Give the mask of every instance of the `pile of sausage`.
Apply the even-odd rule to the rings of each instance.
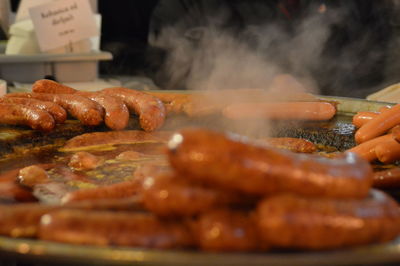
[[[119,87],[109,88],[94,92],[90,92],[78,91],[69,87],[50,80],[37,80],[32,87],[32,93],[10,93],[0,98],[0,124],[23,125],[28,126],[34,129],[44,131],[49,131],[53,130],[56,124],[64,123],[68,115],[77,119],[83,124],[89,126],[98,126],[104,122],[107,127],[113,130],[121,130],[127,127],[130,113],[138,115],[141,128],[146,131],[153,131],[159,128],[163,125],[166,114],[165,108],[161,100],[154,96],[135,90]]]
[[[0,234],[18,237],[35,237],[45,240],[79,244],[144,247],[149,248],[195,248],[212,251],[262,251],[276,248],[281,249],[322,250],[385,242],[392,240],[400,234],[400,210],[398,204],[385,193],[371,189],[373,174],[370,164],[353,153],[346,153],[333,159],[312,154],[300,154],[256,143],[237,135],[221,133],[199,128],[187,128],[176,133],[169,137],[167,155],[168,164],[147,163],[137,169],[130,180],[96,189],[83,189],[63,199],[62,205],[48,205],[28,203],[15,205],[0,205]]]
[[[395,163],[400,160],[400,105],[392,106],[385,106],[380,108],[378,112],[373,112],[369,111],[359,112],[353,117],[353,123],[357,129],[355,134],[356,146],[348,150],[357,154],[372,163],[378,162],[386,165]],[[376,171],[374,179],[374,183],[376,187],[385,188],[400,188],[400,169],[396,167],[392,167],[382,171]]]

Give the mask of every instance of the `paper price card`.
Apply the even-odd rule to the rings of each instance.
[[[36,34],[41,51],[46,51],[73,43],[81,40],[100,35],[99,30],[96,25],[95,18],[90,5],[89,0],[60,0],[38,6],[33,7],[29,9],[30,16],[33,22]]]

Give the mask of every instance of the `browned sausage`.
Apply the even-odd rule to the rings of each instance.
[[[76,244],[87,244],[105,246],[109,245],[128,246],[165,249],[170,248],[187,247],[192,245],[192,240],[188,229],[183,225],[178,223],[161,220],[151,214],[126,212],[92,211],[90,212],[78,210],[63,210],[52,212],[44,216],[41,220],[39,232],[39,239]]]
[[[294,152],[303,153],[312,153],[317,151],[317,148],[315,144],[307,140],[298,138],[282,137],[278,137],[280,138],[271,138],[259,139],[260,143],[265,143],[272,146],[277,148],[286,149]]]
[[[42,80],[38,80],[33,84],[32,88],[32,92],[37,93],[44,93],[63,94],[72,94],[76,92],[76,90],[72,88],[54,81],[45,79],[40,79]]]
[[[111,88],[103,89],[101,92],[107,95],[111,95],[120,99],[126,104],[130,111],[136,113],[139,117],[139,121],[142,128],[146,131],[153,131],[161,127],[164,123],[166,112],[165,108],[161,100],[154,96],[136,90],[120,87]]]
[[[0,103],[0,124],[15,125],[19,125],[28,126],[35,130],[45,131],[47,132],[53,130],[55,126],[55,121],[53,117],[46,111],[40,109],[36,107],[18,104],[4,103]]]
[[[250,103],[239,103],[228,105],[222,110],[222,114],[227,118],[232,119],[256,119],[260,118],[265,119],[285,119],[308,120],[330,120],[336,113],[336,109],[334,105],[326,102],[293,102],[271,103],[259,103],[254,102]]]
[[[368,162],[351,153],[345,154],[340,158],[330,159],[315,155],[299,154],[277,149],[252,145],[243,141],[236,135],[226,135],[203,129],[185,129],[173,135],[169,143],[168,159],[171,165],[178,173],[193,179],[250,194],[261,195],[283,192],[290,192],[304,195],[345,198],[361,198],[367,195],[372,183],[372,169]]]
[[[93,101],[87,98],[78,95],[68,94],[61,94],[39,93],[11,93],[4,96],[7,97],[21,97],[32,98],[44,101],[54,102],[64,108],[68,111],[70,115],[80,120],[82,124],[90,126],[96,126],[103,122],[104,111],[100,105]]]
[[[396,189],[400,188],[400,168],[396,167],[397,168],[391,168],[386,170],[378,171],[374,173],[373,182],[373,187],[377,188],[390,189]]]
[[[65,122],[67,115],[67,114],[64,108],[57,104],[50,102],[27,98],[9,97],[2,97],[0,100],[1,103],[10,103],[19,104],[27,106],[32,106],[40,109],[46,111],[53,116],[55,122],[60,124]]]
[[[301,249],[331,249],[365,244],[387,242],[397,237],[400,232],[400,210],[398,204],[382,192],[373,191],[371,196],[366,199],[341,200],[337,199],[315,199],[302,197],[294,195],[279,195],[267,198],[258,205],[257,218],[260,236],[264,242],[274,247],[280,248]]]
[[[127,107],[121,99],[115,97],[103,95],[97,92],[78,92],[74,95],[79,95],[90,99],[96,102],[102,106],[105,111],[105,115],[104,120],[107,127],[114,130],[120,130],[124,129],[128,125],[129,117],[129,111]]]
[[[142,131],[136,130],[128,130],[126,131],[118,131],[102,132],[86,133],[72,138],[65,143],[61,150],[66,151],[83,150],[96,147],[104,146],[125,144],[144,143],[161,143],[166,142],[171,133],[167,132],[158,132],[150,133]]]
[[[134,196],[138,191],[138,186],[136,182],[129,180],[118,183],[109,185],[100,186],[95,188],[81,189],[70,192],[63,196],[61,200],[63,204],[78,201],[98,199],[109,199],[126,198]]]
[[[0,234],[3,235],[13,237],[35,237],[37,234],[39,223],[42,216],[52,210],[56,209],[56,206],[45,205],[34,203],[23,203],[19,204],[0,205]]]
[[[240,200],[245,200],[240,194],[227,192],[219,189],[205,187],[198,184],[195,184],[186,178],[177,176],[172,172],[163,168],[145,165],[135,171],[135,179],[139,184],[140,191],[139,192],[142,197],[144,206],[150,211],[160,216],[191,216],[214,208],[217,206],[222,206],[235,203]]]
[[[197,245],[200,249],[208,251],[254,251],[260,249],[261,246],[259,242],[256,226],[256,223],[250,218],[248,213],[244,212],[224,210],[214,210],[201,214],[199,218],[193,223],[191,228]]]

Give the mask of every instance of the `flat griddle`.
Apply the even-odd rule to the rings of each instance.
[[[212,253],[192,251],[160,250],[149,250],[136,248],[83,246],[49,242],[29,239],[17,239],[5,237],[0,237],[0,253],[3,259],[18,260],[30,263],[48,263],[52,265],[59,263],[74,263],[90,265],[133,265],[276,265],[379,265],[400,262],[400,238],[390,243],[338,250],[317,252],[300,252],[234,253]],[[0,172],[21,164],[29,165],[31,160],[44,161],[54,155],[58,148],[64,144],[68,138],[88,132],[108,130],[104,127],[94,128],[88,128],[83,126],[75,121],[68,121],[65,125],[61,125],[53,132],[46,134],[19,127],[0,127]],[[328,97],[320,97],[327,100],[338,102],[338,115],[332,120],[325,122],[292,122],[278,123],[272,135],[277,136],[303,137],[323,146],[328,146],[339,151],[352,147],[354,143],[354,128],[351,124],[351,118],[358,111],[375,111],[389,103],[375,102],[350,98]],[[174,130],[184,122],[188,126],[201,126],[218,127],[218,117],[206,117],[199,119],[190,119],[183,117],[174,119],[169,118],[163,129],[168,130]],[[138,129],[137,118],[133,117],[128,129]]]

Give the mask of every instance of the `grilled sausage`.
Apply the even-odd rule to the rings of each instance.
[[[254,251],[260,249],[259,241],[257,233],[256,224],[254,220],[250,218],[249,214],[245,212],[225,210],[212,210],[202,214],[199,217],[191,226],[192,231],[196,244],[200,249],[208,251]]]
[[[20,204],[4,205],[0,205],[0,234],[3,235],[13,237],[35,237],[37,234],[39,223],[42,216],[43,215],[57,208],[56,206],[45,205],[34,203],[22,203]]]
[[[282,137],[278,138],[271,138],[259,139],[259,142],[267,144],[277,148],[285,149],[289,150],[293,152],[304,153],[312,153],[317,151],[317,148],[315,144],[307,140],[298,138]]]
[[[7,97],[21,97],[38,99],[39,100],[52,102],[57,104],[61,106],[68,111],[70,115],[80,120],[82,124],[90,126],[96,126],[103,122],[104,111],[100,105],[93,101],[87,98],[78,95],[68,94],[61,94],[39,93],[11,93],[4,96]]]
[[[334,199],[313,199],[292,195],[279,195],[264,199],[258,206],[257,215],[259,234],[263,242],[267,243],[273,247],[280,248],[321,250],[366,244],[387,242],[397,237],[400,232],[400,210],[398,204],[382,192],[372,190],[372,194],[369,198],[363,199],[344,200]]]
[[[335,159],[330,159],[315,155],[299,154],[277,149],[252,145],[240,140],[238,136],[218,133],[203,129],[185,129],[173,135],[169,143],[168,159],[171,165],[179,174],[207,183],[253,195],[263,195],[284,192],[290,192],[303,195],[345,198],[361,198],[367,195],[372,183],[372,170],[368,162],[351,153]]]
[[[373,181],[373,187],[377,188],[388,189],[396,189],[400,188],[400,168],[396,167],[397,168],[393,168],[375,172],[374,174]]]
[[[393,137],[388,140],[377,144],[375,148],[375,152],[378,160],[383,163],[388,164],[388,163],[392,163],[400,159],[400,143],[397,142]]]
[[[165,108],[162,102],[158,98],[148,94],[136,90],[120,87],[116,87],[112,88],[103,89],[101,92],[107,95],[111,95],[120,99],[124,102],[130,111],[136,113],[139,117],[140,126],[146,131],[153,131],[161,127],[164,123],[166,112]]]
[[[114,130],[123,130],[128,125],[129,117],[129,111],[127,107],[122,100],[115,97],[103,95],[97,92],[85,92],[76,92],[75,95],[79,95],[90,99],[96,102],[103,107],[105,111],[105,115],[104,120],[107,127]]]
[[[395,126],[400,124],[400,105],[395,105],[395,106],[386,111],[381,113],[376,117],[357,130],[355,134],[355,139],[357,143],[362,143],[369,140],[377,137],[385,133]]]
[[[72,94],[76,92],[77,90],[57,82],[51,80],[45,79],[40,79],[42,80],[38,80],[33,84],[32,88],[32,92],[37,93],[44,93],[63,94]]]
[[[336,108],[332,104],[325,102],[293,102],[271,103],[239,103],[228,105],[223,109],[222,113],[226,118],[238,120],[243,119],[282,119],[305,120],[330,120],[336,113]]]
[[[10,125],[19,125],[28,126],[35,130],[38,130],[47,132],[52,130],[55,126],[55,121],[53,117],[46,111],[40,109],[36,107],[18,104],[4,103],[0,103],[0,123]]]
[[[376,146],[381,143],[383,143],[389,141],[394,138],[392,134],[387,134],[382,136],[381,136],[367,141],[358,145],[346,151],[349,152],[355,153],[359,156],[370,162],[371,162],[377,159],[377,155],[375,151]]]
[[[39,230],[39,238],[45,240],[55,241],[76,244],[87,244],[104,246],[109,245],[129,246],[164,249],[169,248],[187,247],[192,245],[192,240],[188,229],[180,223],[160,220],[152,214],[125,212],[95,211],[88,212],[79,210],[62,210],[52,212],[42,217]]]
[[[158,132],[150,133],[142,131],[136,130],[129,130],[125,131],[118,131],[102,132],[86,133],[72,138],[65,143],[61,150],[65,151],[82,150],[89,149],[95,147],[114,145],[126,144],[143,143],[162,143],[166,142],[171,133],[167,132]]]
[[[357,112],[357,114],[353,116],[352,122],[355,127],[358,128],[362,127],[362,126],[376,117],[380,114],[379,112],[365,111],[363,112]]]
[[[217,206],[224,206],[238,202],[239,199],[245,201],[245,198],[237,194],[224,191],[219,189],[206,187],[191,182],[187,178],[178,176],[169,170],[151,165],[145,165],[135,171],[135,179],[139,185],[139,193],[142,197],[145,208],[154,213],[160,216],[190,216],[198,214],[214,208]]]
[[[50,102],[27,98],[9,97],[3,97],[1,98],[0,99],[0,103],[20,104],[22,105],[35,107],[47,112],[52,115],[56,123],[57,123],[61,124],[65,122],[67,115],[67,114],[64,108],[57,104]]]

